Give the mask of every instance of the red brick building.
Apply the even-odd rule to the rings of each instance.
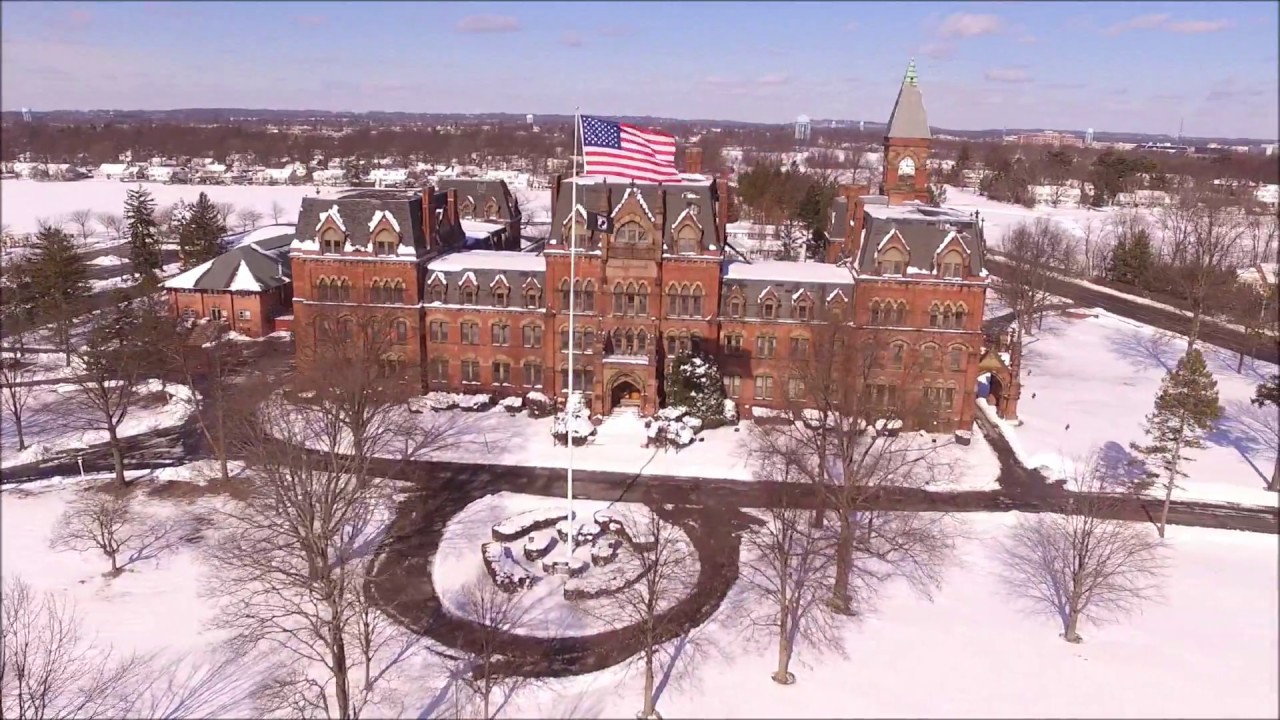
[[[889,403],[918,399],[932,406],[936,429],[970,428],[983,343],[982,319],[987,283],[984,240],[975,217],[925,204],[930,133],[913,64],[904,81],[885,134],[886,167],[880,189],[845,187],[834,207],[828,262],[748,261],[725,243],[730,194],[726,181],[700,175],[695,152],[680,182],[640,183],[614,178],[557,178],[552,187],[552,228],[544,247],[532,252],[469,249],[458,198],[467,188],[432,189],[413,195],[392,191],[357,191],[335,199],[305,198],[291,247],[294,326],[300,363],[315,349],[316,330],[375,314],[383,318],[397,342],[387,361],[405,369],[427,389],[519,395],[535,390],[556,398],[568,397],[568,347],[574,343],[574,385],[589,395],[592,411],[603,414],[620,405],[635,405],[648,414],[661,407],[666,361],[682,349],[699,347],[717,356],[729,395],[744,409],[784,407],[802,398],[791,368],[821,326],[833,320],[871,331],[884,341],[884,361],[871,381]],[[594,233],[585,223],[588,212],[612,217],[612,234]],[[470,194],[468,210],[474,214],[478,195],[494,206],[504,191]],[[503,224],[512,220],[491,206],[480,215]],[[574,338],[569,337],[570,287],[576,302]]]

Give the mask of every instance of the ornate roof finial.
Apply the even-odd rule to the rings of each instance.
[[[918,81],[915,62],[914,58],[911,58],[908,66],[904,80],[904,85],[918,86]]]

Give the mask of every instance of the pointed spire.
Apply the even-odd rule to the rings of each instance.
[[[917,76],[914,58],[911,58],[904,79],[888,123],[886,137],[931,139],[931,137]]]

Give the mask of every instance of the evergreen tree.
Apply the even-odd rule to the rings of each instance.
[[[156,204],[150,193],[140,185],[135,189],[129,190],[126,197],[124,216],[128,231],[130,251],[130,259],[134,274],[145,282],[154,280],[162,265],[159,228],[155,218]]]
[[[70,364],[70,329],[76,314],[91,291],[88,263],[80,253],[71,237],[61,229],[45,226],[38,231],[25,275],[30,287],[30,298],[35,312],[52,323],[58,343],[64,353],[67,364]]]
[[[665,382],[666,395],[665,400],[668,407],[681,406],[687,408],[690,414],[704,421],[704,425],[710,421],[723,419],[725,395],[722,376],[714,360],[704,353],[696,352],[681,352],[674,360],[672,370]]]
[[[217,208],[204,192],[201,192],[194,204],[190,206],[185,218],[178,229],[178,240],[180,260],[184,269],[193,267],[212,259],[222,252],[222,238],[226,235],[227,229],[220,218]]]
[[[1154,262],[1154,256],[1149,235],[1145,230],[1139,230],[1130,237],[1121,237],[1113,248],[1107,269],[1107,278],[1113,281],[1141,287],[1145,286],[1150,276],[1150,272]]]
[[[1264,408],[1269,405],[1274,408],[1280,408],[1280,374],[1273,374],[1264,382],[1257,387],[1254,398],[1250,401],[1257,407]],[[1273,466],[1273,473],[1267,488],[1273,491],[1280,491],[1280,453],[1278,453]]]
[[[1183,454],[1184,450],[1204,448],[1202,436],[1211,429],[1222,413],[1216,381],[1209,371],[1199,350],[1193,347],[1179,361],[1176,368],[1164,378],[1152,412],[1146,418],[1145,431],[1150,443],[1144,444],[1132,443],[1131,448],[1146,460],[1149,479],[1163,478],[1165,493],[1158,529],[1160,537],[1164,536],[1170,500],[1178,478],[1186,475],[1182,468],[1190,459]]]

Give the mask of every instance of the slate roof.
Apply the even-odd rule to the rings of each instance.
[[[706,249],[719,248],[722,241],[717,237],[716,206],[718,197],[715,181],[668,183],[626,182],[611,178],[593,182],[594,178],[563,178],[557,199],[547,245],[564,245],[565,223],[573,211],[573,192],[575,181],[577,186],[577,202],[587,211],[611,214],[622,201],[628,189],[633,187],[654,217],[660,216],[663,247],[674,247],[673,224],[688,207],[696,205],[696,220],[702,226],[703,236],[701,246]]]
[[[321,215],[336,206],[351,245],[358,248],[367,248],[371,240],[369,223],[377,211],[388,211],[399,225],[401,236],[401,246],[412,248],[426,247],[426,240],[422,228],[421,194],[417,191],[364,189],[345,193],[335,198],[304,196],[297,222],[297,238],[307,240],[314,240]]]
[[[898,138],[930,139],[931,135],[921,92],[918,85],[913,59],[909,65],[888,123],[885,137]]]
[[[860,273],[871,273],[875,271],[877,249],[882,240],[895,228],[910,251],[909,266],[934,271],[934,255],[952,231],[962,233],[961,239],[969,249],[971,273],[977,275],[984,269],[985,242],[975,218],[954,210],[914,204],[885,207],[866,206],[865,239],[861,246],[856,266]]]
[[[446,191],[452,189],[457,190],[457,200],[459,209],[469,195],[472,199],[476,213],[482,212],[486,201],[491,198],[496,199],[500,219],[505,222],[521,219],[521,211],[517,200],[504,180],[495,179],[442,178],[435,183],[436,189]]]
[[[294,237],[291,233],[238,246],[208,262],[186,271],[162,283],[162,287],[174,289],[188,289],[218,291],[228,291],[242,263],[263,291],[291,282],[291,268],[289,260],[289,247]]]

